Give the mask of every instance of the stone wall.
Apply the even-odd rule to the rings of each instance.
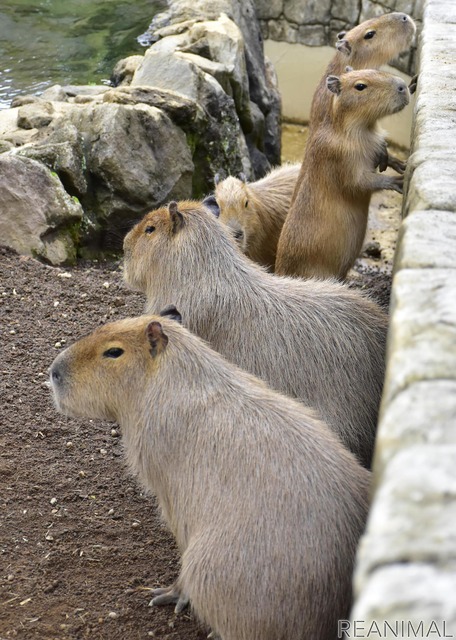
[[[350,637],[456,637],[456,162],[454,154],[456,142],[456,4],[453,0],[427,0],[419,53],[419,79],[415,112],[412,152],[407,173],[408,190],[404,203],[404,215],[395,262],[387,369],[374,466],[375,488],[371,513],[366,532],[361,542],[355,579],[356,602],[352,615],[362,633],[356,636],[352,625]],[[371,625],[375,622],[384,633],[384,623],[412,622],[414,631],[423,623],[417,634],[409,628],[396,635],[379,635]]]
[[[392,11],[402,11],[409,14],[417,21],[418,33],[420,32],[424,0],[305,0],[255,0],[256,7],[261,26],[264,39],[316,46],[333,45],[338,32],[344,29],[350,28],[367,19]],[[405,72],[410,73],[414,72],[416,53],[416,48],[398,58],[392,65]]]

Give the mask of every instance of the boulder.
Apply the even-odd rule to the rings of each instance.
[[[57,176],[41,163],[9,153],[5,153],[0,156],[0,209],[2,213],[0,217],[0,235],[2,243],[13,248],[21,254],[32,255],[54,265],[74,263],[76,256],[76,248],[83,212],[80,203],[68,195]]]
[[[226,48],[226,42],[231,40],[235,29],[239,29],[243,37],[244,56],[248,79],[248,95],[241,91],[242,103],[246,106],[255,103],[269,124],[264,131],[263,149],[256,147],[253,155],[259,158],[259,154],[265,154],[267,162],[262,161],[260,168],[251,154],[255,177],[262,175],[264,166],[280,164],[280,124],[277,128],[275,123],[280,123],[281,104],[277,85],[272,84],[273,76],[267,72],[260,27],[257,19],[253,0],[218,0],[208,3],[203,0],[170,0],[167,10],[155,16],[147,32],[138,39],[144,44],[165,47],[167,51],[181,48],[204,57],[209,57],[220,63],[222,59],[219,52],[224,52],[223,63],[229,68],[229,60],[238,59],[234,55],[235,47]],[[241,108],[238,114],[244,133],[249,133],[250,121]],[[233,87],[238,81],[238,72],[242,67],[242,63],[233,65]],[[228,29],[228,21],[235,26]],[[225,34],[220,41],[220,33]],[[166,44],[159,42],[166,39]],[[245,87],[242,83],[237,87]],[[207,26],[212,22],[213,26]],[[195,35],[201,36],[195,39]]]

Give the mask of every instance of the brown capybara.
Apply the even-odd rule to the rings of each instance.
[[[147,295],[146,313],[157,313],[168,304],[175,304],[181,312],[185,326],[232,362],[269,383],[273,388],[294,397],[315,408],[348,447],[366,466],[370,464],[375,435],[378,409],[383,381],[387,317],[376,304],[342,284],[330,281],[302,280],[274,276],[248,259],[239,251],[229,230],[199,202],[184,201],[150,212],[127,235],[124,241],[124,278],[130,286]]]
[[[175,537],[181,556],[181,569],[176,583],[166,590],[158,590],[158,602],[190,602],[197,616],[222,640],[335,640],[338,620],[348,618],[351,600],[351,580],[356,546],[367,517],[369,474],[324,423],[306,406],[269,389],[263,382],[234,366],[175,321],[165,317],[145,316],[104,325],[59,354],[52,365],[50,378],[57,409],[67,415],[116,421],[121,425],[129,467],[147,489],[156,495],[166,523]],[[246,330],[240,317],[230,328],[236,336]],[[271,322],[271,335],[278,328]]]
[[[328,93],[334,95],[330,107],[330,118],[312,130],[309,136],[301,169],[289,213],[285,221],[278,244],[275,270],[278,274],[311,277],[344,279],[360,253],[366,230],[371,193],[378,190],[389,189],[402,193],[403,176],[391,176],[378,173],[375,168],[384,145],[383,132],[376,127],[377,119],[400,110],[409,103],[409,91],[404,81],[399,77],[377,70],[348,71],[340,76],[328,76]]]
[[[296,164],[287,164],[273,169],[265,176],[258,181],[249,183],[242,179],[231,176],[216,184],[214,196],[219,209],[219,216],[221,221],[229,226],[238,242],[240,249],[251,259],[269,269],[274,269],[278,241],[284,221],[289,209],[293,193],[300,170],[301,163]]]
[[[416,26],[412,18],[405,13],[397,12],[392,12],[365,21],[348,31],[339,32],[336,44],[337,51],[328,66],[314,94],[311,107],[310,120],[311,129],[327,119],[330,108],[331,98],[327,91],[326,78],[330,75],[338,75],[343,74],[347,65],[355,70],[373,68],[378,68],[387,63],[401,53],[409,49],[414,39],[416,31]],[[398,159],[388,154],[385,145],[378,159],[382,171],[388,166],[403,174],[406,165]]]

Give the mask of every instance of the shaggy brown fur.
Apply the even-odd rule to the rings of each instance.
[[[120,422],[129,466],[146,488],[156,495],[166,521],[176,539],[182,558],[179,578],[170,590],[170,600],[190,601],[197,615],[223,640],[335,640],[338,620],[348,618],[351,599],[351,578],[356,547],[366,519],[369,475],[314,413],[302,405],[271,390],[259,380],[233,366],[173,320],[154,316],[124,320],[104,326],[59,354],[51,368],[51,381],[57,408],[67,415],[114,420]],[[246,331],[240,319],[234,333]],[[277,328],[270,324],[271,335]]]
[[[147,295],[146,312],[157,313],[168,304],[175,304],[181,312],[184,324],[232,362],[266,381],[274,388],[296,398],[317,409],[323,418],[365,465],[369,465],[374,442],[378,409],[383,381],[387,318],[377,305],[353,290],[332,281],[298,280],[271,275],[241,254],[230,233],[201,203],[185,201],[153,211],[134,227],[125,238],[124,276],[127,283]]]
[[[308,140],[300,174],[293,197],[289,213],[284,224],[277,248],[276,272],[285,275],[345,278],[360,252],[366,231],[369,205],[372,192],[383,189],[390,189],[402,192],[403,177],[378,174],[375,169],[385,142],[383,135],[376,125],[378,119],[401,110],[409,101],[409,91],[401,78],[376,70],[361,70],[328,77],[328,94],[333,96],[328,119],[313,129]]]
[[[255,182],[249,183],[235,177],[231,176],[217,184],[214,195],[220,210],[220,220],[229,226],[238,242],[241,249],[248,257],[269,269],[274,269],[277,245],[282,227],[290,206],[292,196],[300,170],[300,163],[281,166],[274,169],[261,179]]]

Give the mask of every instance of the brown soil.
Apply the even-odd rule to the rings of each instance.
[[[68,419],[55,412],[46,382],[48,367],[60,349],[104,322],[142,312],[143,298],[123,287],[119,263],[85,264],[70,269],[52,268],[3,248],[0,253],[1,366],[0,384],[2,403],[0,430],[0,640],[11,638],[56,640],[60,638],[126,640],[152,637],[173,640],[198,640],[207,635],[189,611],[175,616],[172,607],[149,607],[151,588],[170,585],[178,571],[178,558],[173,541],[160,520],[153,500],[129,476],[125,469],[119,426],[97,421]],[[372,266],[363,266],[360,262],[352,280],[353,285],[369,291],[384,306],[388,301],[390,276]]]

